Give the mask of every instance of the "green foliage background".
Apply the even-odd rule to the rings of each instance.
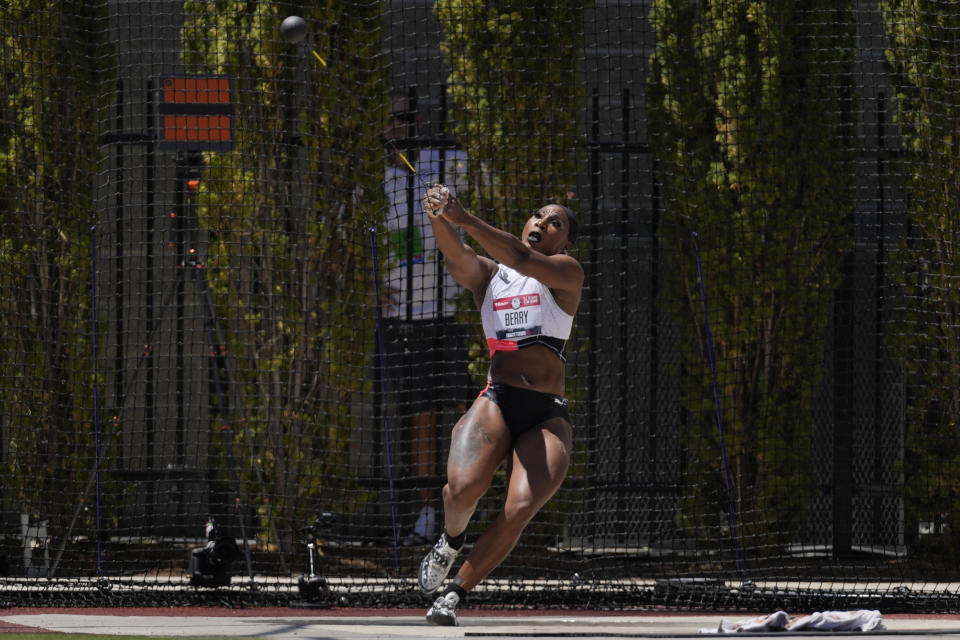
[[[480,0],[439,0],[434,8],[442,26],[441,50],[449,67],[448,90],[455,136],[470,159],[470,206],[475,214],[502,228],[516,232],[534,209],[548,202],[576,204],[575,179],[585,145],[577,121],[583,101],[583,84],[578,62],[583,41],[582,14],[586,3],[582,0],[566,0],[545,5],[509,0],[487,2]]]
[[[0,33],[0,75],[4,80],[0,110],[0,312],[5,320],[0,335],[0,401],[5,453],[0,471],[3,496],[33,520],[46,519],[56,528],[79,501],[78,478],[86,477],[87,463],[93,456],[91,391],[93,387],[90,291],[91,226],[96,219],[93,200],[99,161],[96,121],[99,83],[110,76],[99,64],[108,45],[96,37],[104,13],[100,4],[77,0],[8,0],[0,4],[0,23],[10,28]]]
[[[852,3],[826,0],[797,3],[787,2],[656,0],[650,13],[657,40],[647,89],[651,140],[656,156],[665,209],[662,225],[670,266],[663,302],[681,330],[685,473],[695,488],[684,500],[678,523],[684,534],[717,544],[729,539],[727,499],[692,232],[699,232],[734,505],[742,524],[740,535],[760,545],[790,541],[816,488],[811,466],[812,404],[822,375],[824,338],[843,255],[851,246],[855,140],[850,67],[854,49]]]
[[[256,498],[265,525],[279,532],[284,550],[293,542],[293,530],[310,522],[320,509],[348,513],[362,507],[366,494],[357,491],[355,473],[346,467],[351,435],[359,418],[351,413],[351,403],[372,384],[368,372],[375,316],[368,234],[383,210],[383,150],[379,136],[388,103],[381,56],[381,4],[330,2],[301,11],[310,28],[310,39],[297,46],[278,38],[280,24],[290,9],[271,2],[207,2],[202,0],[185,3],[184,61],[190,74],[224,74],[236,78],[237,111],[236,148],[230,153],[209,154],[201,195],[201,221],[211,239],[208,273],[243,388],[247,427],[238,433],[240,449],[251,454],[246,460],[247,491]]]
[[[896,89],[896,121],[905,153],[899,169],[910,196],[908,227],[899,250],[890,258],[896,283],[901,289],[890,339],[904,373],[907,388],[906,427],[906,532],[908,541],[916,541],[919,520],[947,525],[946,547],[956,556],[960,531],[960,384],[960,286],[960,140],[960,41],[960,12],[943,10],[943,4],[911,0],[884,0],[881,5],[888,46],[886,57]]]

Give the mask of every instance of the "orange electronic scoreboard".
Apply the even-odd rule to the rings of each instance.
[[[166,76],[160,78],[158,90],[158,144],[161,149],[183,151],[229,151],[233,144],[233,122],[234,116],[232,79],[224,76]]]

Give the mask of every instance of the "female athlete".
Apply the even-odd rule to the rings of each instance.
[[[426,617],[433,625],[457,625],[456,605],[509,555],[527,524],[559,488],[567,472],[572,448],[572,429],[565,392],[565,348],[581,296],[584,273],[578,261],[566,253],[576,239],[579,225],[574,212],[558,204],[543,205],[526,221],[520,239],[471,215],[441,184],[429,189],[424,199],[439,249],[453,278],[472,293],[480,312],[491,359],[487,385],[453,429],[447,464],[447,482],[443,488],[444,532],[420,564],[418,579],[421,590],[431,596],[440,589],[464,543],[467,527],[481,497],[488,491],[498,466],[506,460],[506,499],[496,519],[476,541],[456,576],[435,600]],[[462,241],[457,226],[476,241],[489,257],[479,255]]]

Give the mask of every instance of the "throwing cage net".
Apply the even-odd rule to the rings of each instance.
[[[488,359],[473,298],[449,276],[420,204],[426,185],[441,181],[476,215],[515,234],[543,203],[564,203],[579,213],[583,232],[571,251],[587,273],[565,369],[575,435],[571,466],[562,488],[527,527],[515,551],[470,596],[469,604],[690,608],[843,607],[958,611],[960,298],[957,251],[960,174],[959,14],[951,2],[816,0],[800,3],[668,0],[588,3],[361,1],[322,3],[155,0],[7,0],[0,8],[0,56],[4,85],[0,122],[0,594],[7,605],[195,602],[422,605],[415,569],[440,532],[446,455],[452,426],[484,385]],[[496,517],[503,499],[503,468],[467,529],[468,546]]]

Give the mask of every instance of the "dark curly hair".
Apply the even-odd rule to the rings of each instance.
[[[577,215],[572,209],[563,205],[556,205],[562,208],[566,215],[568,220],[568,240],[572,243],[576,242],[579,235],[580,225]]]

